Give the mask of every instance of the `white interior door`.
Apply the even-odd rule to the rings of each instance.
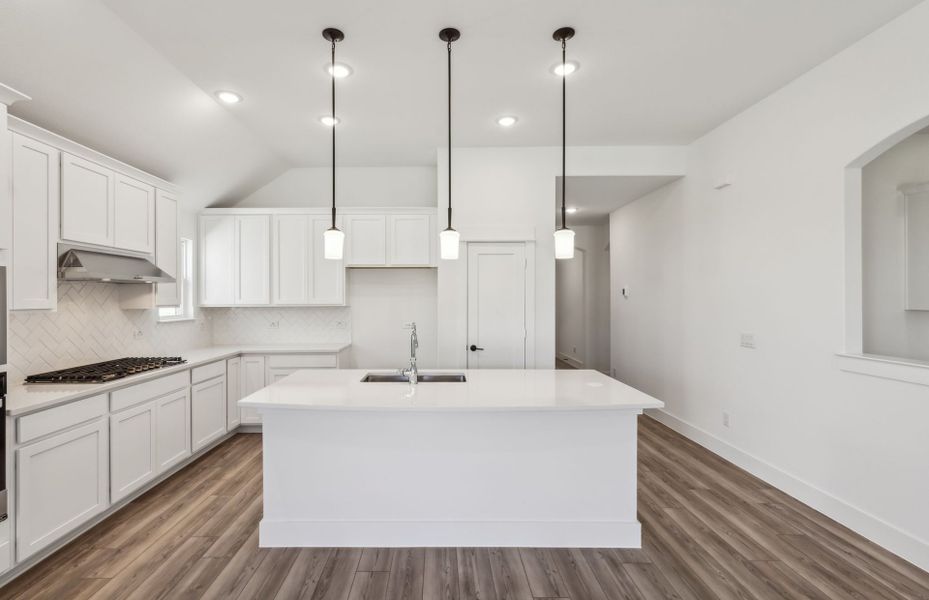
[[[468,368],[522,369],[526,367],[526,277],[527,265],[525,243],[469,243],[468,248]]]

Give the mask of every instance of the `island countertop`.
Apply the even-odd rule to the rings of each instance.
[[[514,410],[633,410],[664,407],[663,402],[595,370],[462,370],[467,380],[463,383],[420,383],[414,386],[407,383],[374,383],[361,381],[366,373],[388,373],[390,371],[340,370],[301,370],[241,400],[239,406],[260,409],[357,410],[401,410],[420,411],[443,410]],[[448,370],[422,370],[420,374],[452,372]]]

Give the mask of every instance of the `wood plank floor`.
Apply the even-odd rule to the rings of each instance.
[[[643,550],[466,548],[429,549],[258,549],[257,525],[261,515],[261,436],[239,434],[0,590],[0,598],[56,599],[193,598],[386,600],[413,599],[435,600],[561,598],[570,600],[760,598],[929,599],[929,575],[758,480],[647,417],[640,418],[640,517],[644,531]]]

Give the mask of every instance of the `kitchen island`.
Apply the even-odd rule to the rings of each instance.
[[[373,547],[468,546],[599,547],[640,548],[641,530],[636,514],[636,457],[637,417],[645,408],[661,408],[664,403],[598,372],[586,370],[465,370],[465,383],[362,383],[366,370],[301,370],[241,400],[239,406],[257,409],[263,415],[264,513],[260,526],[261,547]]]

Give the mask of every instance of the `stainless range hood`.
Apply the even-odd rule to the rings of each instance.
[[[59,281],[90,281],[120,283],[172,283],[176,280],[144,257],[124,255],[75,247],[59,246],[58,277]]]

